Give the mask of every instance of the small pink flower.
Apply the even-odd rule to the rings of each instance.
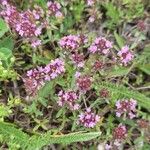
[[[108,144],[105,145],[105,150],[111,150],[112,148],[112,146]]]
[[[50,64],[46,65],[45,69],[44,67],[45,73],[46,73],[45,80],[50,80],[55,78],[59,75],[60,75],[65,72],[64,63],[63,61],[57,58],[57,59],[51,61]]]
[[[31,42],[31,46],[34,48],[35,48],[41,45],[41,40],[37,39],[36,40],[32,40]]]
[[[100,71],[104,66],[103,62],[99,61],[95,61],[93,67],[94,70],[96,71]]]
[[[75,53],[71,55],[71,59],[74,65],[75,64],[78,68],[82,68],[84,65],[84,55],[82,54]]]
[[[41,33],[41,28],[39,26],[35,31],[35,33],[34,31],[35,36],[39,36]]]
[[[108,54],[110,49],[112,48],[112,42],[109,41],[102,37],[99,37],[95,39],[95,40],[89,48],[89,51],[92,53],[96,53],[97,52],[103,54]]]
[[[35,4],[34,9],[32,12],[33,16],[34,16],[35,20],[38,20],[44,16],[44,11],[40,6],[36,5]]]
[[[55,15],[57,17],[62,17],[63,16],[61,12],[60,13],[61,5],[57,2],[53,2],[49,1],[48,3],[47,1],[48,10],[48,14],[53,15]]]
[[[127,64],[131,62],[133,59],[134,55],[129,51],[129,47],[127,46],[126,46],[122,47],[122,49],[118,52],[118,56],[119,56],[122,64],[126,66],[127,66]]]
[[[95,1],[96,0],[86,0],[88,6],[90,6],[94,5]]]
[[[86,75],[81,75],[83,76],[79,76],[76,80],[76,83],[80,91],[81,90],[83,92],[85,92],[89,90],[90,90],[92,84],[92,80],[91,77],[90,77]]]
[[[127,130],[125,126],[124,125],[120,125],[114,129],[113,134],[114,139],[117,139],[121,140],[125,138],[127,134]]]
[[[73,35],[69,35],[64,37],[59,41],[59,45],[63,48],[67,50],[73,51],[79,48],[80,44],[80,38],[77,36]]]
[[[95,16],[90,16],[88,20],[91,24],[92,23],[95,21]]]
[[[38,90],[45,85],[46,81],[49,81],[56,78],[58,76],[65,72],[64,63],[61,59],[57,58],[58,59],[53,60],[47,65],[44,67],[37,67],[37,69],[32,69],[28,71],[27,72],[26,77],[23,79],[26,91],[28,95],[34,96],[36,95]],[[77,109],[77,106],[76,107]]]
[[[78,110],[80,106],[79,105],[77,102],[78,98],[79,98],[76,92],[75,92],[71,90],[65,92],[64,91],[60,91],[58,94],[59,98],[58,102],[57,102],[59,106],[62,106],[67,105],[68,106],[70,110]]]
[[[136,115],[135,116],[137,102],[136,101],[136,100],[131,99],[129,100],[118,100],[116,103],[116,108],[117,106],[116,112],[116,116],[119,117],[120,117],[124,114],[127,114],[125,115],[131,119],[135,117]]]
[[[97,51],[97,46],[91,45],[89,49],[90,52],[92,53],[96,53]]]
[[[62,18],[63,16],[63,15],[59,10],[55,15],[56,18]]]
[[[94,128],[92,127],[96,126],[97,123],[100,119],[100,117],[94,113],[92,112],[90,108],[87,108],[85,112],[80,114],[79,117],[78,121],[77,122],[77,123],[82,125],[88,128]]]
[[[77,71],[75,74],[75,78],[79,78],[80,75],[81,77],[81,73]]]

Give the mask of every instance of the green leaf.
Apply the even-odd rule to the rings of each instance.
[[[81,20],[82,14],[84,10],[84,5],[85,7],[84,1],[81,0],[73,6],[73,15],[75,18],[76,22],[82,21]]]
[[[150,75],[150,64],[146,64],[144,65],[140,65],[137,67],[145,73],[149,75]]]
[[[125,44],[125,43],[124,39],[115,32],[114,33],[114,34],[116,41],[120,48],[122,48]]]
[[[44,134],[38,135],[36,135],[30,136],[19,129],[18,129],[12,124],[7,123],[3,122],[0,122],[0,135],[2,135],[3,139],[4,142],[9,143],[11,142],[12,143],[18,144],[22,150],[40,150],[43,146],[56,143],[61,144],[69,144],[74,142],[78,142],[91,140],[100,136],[102,134],[99,132],[91,132],[87,133],[83,132],[77,132],[69,134],[61,135],[52,135],[50,131]]]
[[[36,150],[40,149],[44,146],[50,144],[56,143],[69,144],[75,142],[87,141],[91,140],[100,136],[102,134],[99,132],[91,132],[89,133],[79,132],[63,135],[51,135],[51,133],[47,132],[49,133],[47,133],[43,135],[38,136],[34,136],[30,138],[31,143],[28,146],[27,150]]]
[[[12,50],[13,50],[14,46],[14,42],[12,38],[10,37],[6,37],[2,40],[0,40],[0,48],[6,48]]]
[[[8,115],[12,112],[11,111],[8,106],[6,106],[2,104],[0,106],[0,117],[1,117],[10,116]]]
[[[0,59],[2,60],[6,60],[12,56],[12,51],[10,49],[3,47],[4,48],[0,48]]]
[[[107,73],[106,71],[107,77],[107,78],[116,77],[122,76],[127,74],[130,68],[121,67],[115,66],[115,68],[114,68],[110,71]]]
[[[121,18],[123,15],[123,11],[120,10],[119,7],[117,7],[111,2],[108,3],[107,1],[104,5],[104,6],[106,9],[107,10],[106,15],[108,19],[107,20],[105,23],[108,28],[113,29],[116,25],[120,24],[121,20],[122,22]]]
[[[8,27],[4,20],[1,18],[0,19],[0,38],[8,31]]]
[[[2,60],[3,67],[6,68],[10,68],[8,67],[12,66],[13,61],[11,59],[13,55],[12,56],[12,51],[10,49],[6,48],[2,47],[4,48],[0,48],[0,60]]]
[[[97,90],[101,89],[99,88],[104,88],[109,89],[107,90],[111,92],[111,93],[116,95],[118,99],[115,99],[116,102],[119,98],[131,98],[136,99],[139,105],[145,108],[149,111],[150,111],[149,109],[150,107],[150,98],[148,97],[147,97],[139,92],[135,91],[132,90],[127,88],[127,87],[121,85],[105,82],[101,82],[99,83],[95,83],[97,84],[93,87]]]
[[[26,145],[28,145],[28,141],[30,136],[25,133],[22,131],[16,128],[15,127],[14,125],[3,122],[0,122],[0,133],[3,137],[4,141],[7,143],[12,142],[20,145],[22,149],[23,150],[25,150]]]
[[[56,118],[59,118],[63,113],[65,109],[64,108],[63,106],[57,113],[56,116]]]
[[[142,54],[137,57],[137,64],[143,64],[147,63],[147,59],[149,59],[150,55],[150,44],[146,45],[142,53]]]

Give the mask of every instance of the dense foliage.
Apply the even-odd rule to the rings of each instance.
[[[12,150],[40,150],[44,149],[61,150],[79,149],[90,150],[96,149],[101,150],[150,150],[150,95],[149,91],[150,87],[150,18],[149,20],[150,4],[149,0],[60,0],[55,1],[39,0],[0,0],[0,148]]]

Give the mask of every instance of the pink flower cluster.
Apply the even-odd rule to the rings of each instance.
[[[127,133],[127,130],[125,126],[120,124],[119,126],[114,129],[113,134],[114,139],[116,139],[120,140],[125,138]]]
[[[34,96],[36,95],[38,90],[43,86],[45,85],[46,81],[52,80],[53,79],[65,72],[64,63],[63,61],[57,58],[57,59],[51,61],[50,64],[46,65],[43,69],[43,67],[39,67],[36,69],[34,69],[27,71],[26,77],[23,79],[26,91],[28,94],[29,95]]]
[[[119,56],[122,64],[126,66],[127,64],[131,62],[134,56],[129,50],[129,47],[127,46],[126,46],[122,47],[122,49],[118,52],[118,56]]]
[[[67,50],[73,51],[76,50],[81,46],[79,45],[82,45],[88,42],[88,39],[84,36],[86,35],[79,34],[81,35],[70,35],[62,37],[60,41],[59,40],[59,45],[63,48]]]
[[[72,51],[77,49],[78,47],[79,49],[80,43],[80,38],[78,36],[74,35],[67,35],[69,36],[64,36],[59,42],[60,46],[65,49],[68,50]]]
[[[92,78],[90,76],[84,75],[79,76],[76,80],[77,87],[78,87],[80,91],[85,92],[89,90],[90,90],[92,83]]]
[[[59,100],[58,101],[58,105],[61,106],[67,105],[68,106],[70,110],[78,110],[79,108],[79,104],[76,102],[78,99],[79,98],[76,92],[72,91],[68,91],[64,92],[65,91],[60,91],[58,94]]]
[[[41,33],[42,28],[41,25],[42,24],[37,23],[37,19],[38,21],[43,12],[42,8],[38,7],[35,7],[35,9],[33,11],[29,10],[23,12],[19,12],[15,6],[8,4],[10,3],[5,2],[5,4],[3,1],[3,9],[0,13],[0,14],[5,20],[13,30],[14,30],[21,36],[26,38],[30,38],[34,39],[34,42],[32,44],[33,47],[35,47],[41,44],[41,43],[37,38]],[[35,43],[36,40],[38,40],[39,41]],[[30,42],[30,39],[29,40]]]
[[[62,38],[61,39],[59,42],[59,44],[61,47],[62,48],[66,50],[69,50],[69,53],[66,53],[69,55],[69,59],[71,59],[71,62],[78,68],[82,68],[84,65],[84,57],[83,53],[78,52],[78,48],[81,46],[85,46],[83,45],[85,44],[89,41],[88,40],[85,35],[81,34],[77,35],[71,35],[65,36]]]
[[[75,65],[79,68],[83,67],[84,65],[84,55],[82,54],[80,54],[76,52],[75,53],[71,55],[71,59],[74,65]]]
[[[57,2],[53,2],[49,1],[48,3],[47,1],[48,10],[48,14],[51,15],[55,15],[55,17],[58,17],[56,18],[61,17],[63,16],[63,15],[60,10],[61,9],[61,5]]]
[[[50,64],[46,65],[46,67],[44,68],[45,76],[45,80],[47,81],[51,81],[49,80],[54,79],[59,75],[60,75],[65,72],[64,63],[63,61],[57,58],[57,59],[51,61]]]
[[[105,150],[110,150],[117,149],[117,150],[121,148],[119,147],[123,144],[123,140],[126,139],[127,133],[127,131],[126,126],[125,126],[121,124],[119,125],[117,126],[119,127],[114,128],[113,133],[113,139],[108,143],[110,144],[106,143],[105,146]]]
[[[127,100],[118,100],[116,103],[116,108],[117,106],[116,112],[116,116],[119,117],[120,117],[124,114],[131,119],[135,117],[136,108],[137,102],[136,100],[130,99],[131,100],[125,99]]]
[[[102,61],[98,61],[98,60],[94,62],[93,68],[96,72],[97,71],[101,70],[104,66],[104,65]]]
[[[79,117],[79,119],[77,123],[83,125],[83,126],[88,128],[92,128],[99,122],[100,118],[99,116],[92,112],[90,108],[87,108],[85,112],[80,114]]]
[[[103,37],[99,37],[95,39],[95,40],[89,48],[89,52],[94,53],[98,52],[99,53],[104,54],[108,54],[110,49],[112,48],[112,42],[111,42],[107,40]]]
[[[38,67],[37,69],[34,69],[27,71],[26,77],[24,78],[23,79],[25,87],[27,94],[31,96],[35,96],[36,95],[38,90],[45,84],[43,79],[44,77],[44,72],[42,67]]]

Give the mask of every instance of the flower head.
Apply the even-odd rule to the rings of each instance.
[[[58,59],[53,60],[47,65],[46,66],[44,69],[44,71],[46,75],[45,76],[45,80],[49,80],[48,81],[55,78],[59,75],[60,75],[65,72],[64,63],[62,60],[57,58]]]
[[[80,91],[81,90],[83,92],[85,92],[89,90],[90,90],[92,84],[92,80],[91,77],[90,77],[86,75],[81,75],[83,76],[79,76],[76,80],[77,85]]]
[[[31,41],[31,45],[34,49],[35,48],[41,45],[41,40],[37,39],[34,39]]]
[[[86,0],[87,5],[90,6],[94,5],[95,1],[96,0]]]
[[[32,11],[28,9],[29,10],[19,12],[16,7],[8,3],[7,4],[6,6],[5,4],[0,14],[13,30],[17,32],[21,37],[25,37],[29,43],[31,43],[30,41],[37,37],[41,34],[42,26],[40,22],[36,20],[39,20],[42,14],[42,9],[39,7],[34,7],[36,8]],[[32,44],[34,45],[30,45],[33,46],[37,45],[37,42]]]
[[[108,90],[104,88],[100,90],[100,96],[104,98],[105,98],[109,97],[109,93],[110,94]]]
[[[53,79],[65,72],[64,63],[63,61],[58,58],[54,60],[53,60],[47,65],[44,67],[37,67],[37,69],[32,69],[28,71],[27,72],[25,79],[24,77],[23,79],[26,91],[28,95],[35,96],[37,92],[41,87],[45,85],[45,82]]]
[[[28,71],[27,72],[25,79],[24,77],[23,79],[26,91],[28,95],[34,96],[36,95],[38,90],[43,86],[44,86],[45,82],[44,81],[44,75],[43,68],[41,67],[36,68],[38,69],[32,69]]]
[[[57,2],[53,2],[49,1],[48,3],[47,1],[48,10],[48,14],[51,15],[55,15],[57,17],[62,17],[63,16],[60,10],[61,9],[61,5]]]
[[[71,55],[71,59],[73,63],[74,64],[79,68],[83,67],[84,65],[84,55],[82,54],[75,53]]]
[[[80,114],[79,117],[78,123],[84,126],[85,127],[89,128],[93,128],[97,123],[100,119],[100,117],[94,113],[92,112],[90,108],[87,108],[85,112]]]
[[[80,38],[77,36],[73,35],[69,35],[64,37],[59,41],[60,46],[65,49],[68,50],[73,51],[77,49],[78,47],[79,49],[80,43]]]
[[[11,27],[14,29],[16,28],[16,26],[19,22],[21,18],[20,14],[17,9],[17,8],[11,5],[7,4],[4,8],[0,13],[0,17],[1,15],[10,26]]]
[[[58,102],[57,102],[59,106],[63,106],[66,105],[70,108],[68,109],[75,110],[79,109],[79,105],[76,101],[78,100],[78,96],[76,92],[69,90],[71,91],[65,91],[67,92],[61,91],[58,93],[59,98]]]
[[[104,66],[103,62],[101,61],[95,61],[93,67],[94,70],[97,71],[101,70]]]
[[[114,129],[113,134],[114,139],[122,140],[123,139],[126,137],[127,131],[126,127],[124,125],[120,125]]]
[[[134,56],[129,50],[129,47],[127,46],[126,46],[122,47],[122,49],[118,52],[118,56],[119,56],[122,64],[126,66],[129,62],[131,62]]]
[[[129,100],[118,100],[116,103],[116,107],[117,107],[116,111],[116,115],[117,117],[121,117],[121,115],[126,114],[126,116],[130,118],[131,119],[135,117],[136,107],[137,103],[136,100],[131,99]]]
[[[137,27],[140,31],[144,31],[146,29],[146,25],[144,21],[143,20],[139,20],[137,24]]]
[[[98,52],[102,54],[108,54],[110,49],[112,48],[112,42],[111,42],[107,40],[103,37],[100,37],[96,38],[96,39],[89,48],[89,50],[91,53],[95,53]]]

